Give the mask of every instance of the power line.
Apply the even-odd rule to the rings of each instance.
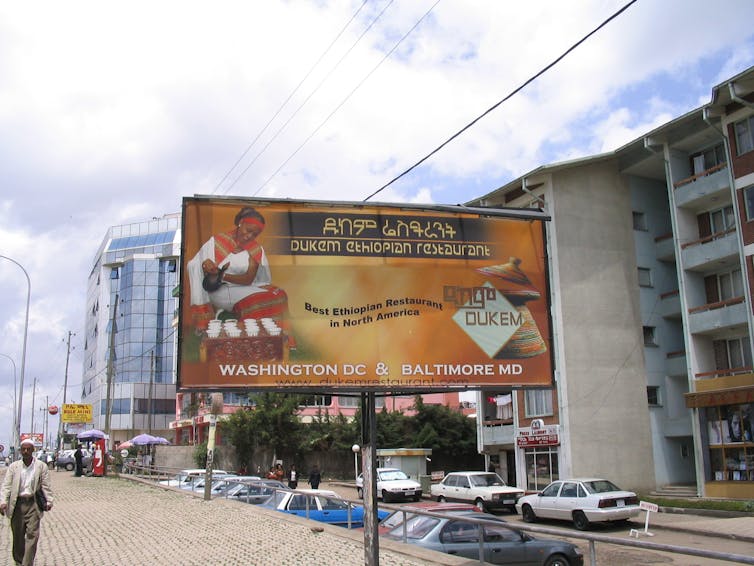
[[[441,0],[437,0],[422,16],[396,43],[385,55],[362,79],[334,109],[310,134],[294,151],[275,171],[263,184],[259,186],[252,196],[254,196],[268,184],[285,166],[333,116],[369,78],[392,54],[402,43],[420,24],[432,11]]]
[[[447,145],[473,126],[479,121],[498,107],[523,89],[563,59],[593,35],[622,13],[638,0],[630,0],[629,2],[605,20],[590,32],[578,41],[553,61],[530,78],[471,122],[465,126],[428,154],[413,165],[392,179],[387,183],[365,198],[364,201],[367,201],[407,174],[437,153]]]
[[[212,192],[213,195],[218,191],[221,186],[248,153],[254,145],[271,124],[279,115],[292,98],[339,39],[361,11],[366,4],[368,0],[364,0],[348,21],[316,61],[310,68],[305,75],[283,102],[275,113],[260,131],[233,165],[219,182]],[[256,155],[252,161],[229,186],[225,190],[223,194],[226,194],[238,181],[261,154],[261,152]],[[278,136],[276,133],[273,139]],[[262,151],[263,153],[267,146]]]

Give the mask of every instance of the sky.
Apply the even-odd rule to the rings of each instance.
[[[710,101],[711,88],[754,65],[754,1],[722,0],[714,8],[702,0],[578,0],[569,1],[435,0],[229,0],[222,2],[173,1],[120,3],[43,1],[0,5],[0,256],[0,443],[7,449],[12,436],[15,398],[22,401],[21,432],[42,431],[47,405],[61,405],[68,357],[67,402],[76,402],[81,383],[87,277],[107,228],[180,211],[182,196],[204,195],[362,201],[387,184],[370,202],[457,204],[479,197],[541,165],[614,150],[654,128]],[[433,151],[505,98],[630,2],[624,11],[544,73],[432,155]],[[47,417],[48,432],[55,436],[59,417]],[[23,395],[15,393],[23,371]],[[422,164],[389,183],[429,155]]]

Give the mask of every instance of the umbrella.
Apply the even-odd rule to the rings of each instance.
[[[156,437],[145,433],[136,436],[129,441],[134,445],[149,445],[158,443]]]
[[[133,443],[129,441],[124,441],[118,445],[116,449],[119,450],[131,448],[133,445]]]
[[[164,445],[171,445],[170,441],[163,437],[155,437],[155,444]]]
[[[80,440],[103,439],[107,438],[107,435],[103,432],[99,430],[95,429],[91,429],[85,431],[78,434],[77,437]]]

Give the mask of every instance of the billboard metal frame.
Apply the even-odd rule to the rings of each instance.
[[[178,389],[185,392],[234,391],[275,391],[306,394],[310,393],[400,395],[493,388],[551,388],[554,370],[549,274],[545,224],[551,218],[540,209],[511,209],[456,206],[199,196],[183,198],[178,327]],[[216,267],[231,263],[231,254],[248,254],[255,260],[258,278],[249,286],[262,291],[222,308],[215,302],[203,261],[211,257]],[[230,268],[222,274],[220,295],[240,290]],[[257,226],[256,242],[240,244],[240,225]],[[256,209],[262,218],[237,219],[247,206]],[[445,373],[441,378],[427,376],[436,370]],[[262,282],[258,274],[265,270],[268,278]]]

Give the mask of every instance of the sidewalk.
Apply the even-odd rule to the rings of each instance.
[[[674,509],[667,509],[657,513],[651,513],[649,520],[649,530],[656,529],[664,529],[695,534],[717,536],[754,543],[754,513],[744,517],[735,517],[715,516],[702,510]],[[634,520],[643,531],[646,512],[642,511]]]
[[[55,498],[53,510],[43,517],[36,566],[140,566],[144,565],[187,566],[232,566],[262,564],[299,566],[303,564],[318,566],[361,566],[365,563],[363,532],[317,523],[323,531],[313,530],[311,521],[251,505],[218,499],[208,502],[201,497],[177,490],[159,488],[132,480],[113,477],[76,477],[65,471],[50,473]],[[469,562],[452,556],[394,543],[380,539],[380,565],[387,566],[458,565]],[[0,522],[0,564],[11,563],[11,534],[8,521],[3,518]],[[0,469],[1,480],[6,470]]]

